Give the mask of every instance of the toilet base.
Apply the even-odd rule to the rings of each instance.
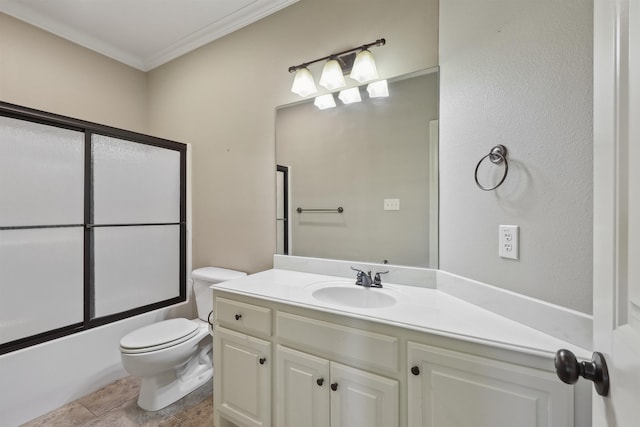
[[[175,402],[201,386],[211,379],[213,375],[212,359],[211,357],[212,345],[208,344],[184,365],[172,370],[161,373],[157,375],[143,378],[137,403],[140,408],[149,411],[157,411]]]

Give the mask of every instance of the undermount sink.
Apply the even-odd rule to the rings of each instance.
[[[338,305],[359,308],[378,308],[389,307],[395,305],[397,301],[395,297],[386,293],[378,288],[369,288],[353,285],[347,285],[329,286],[323,287],[312,292],[313,298],[323,302]]]

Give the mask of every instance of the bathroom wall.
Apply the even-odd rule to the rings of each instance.
[[[587,313],[591,313],[592,297],[592,2],[588,0],[491,0],[449,0],[441,2],[440,19],[441,110],[440,123],[440,267],[444,270]],[[497,143],[508,147],[509,172],[504,184],[495,191],[485,192],[476,187],[473,176],[475,165]],[[498,258],[498,224],[520,225],[520,260]],[[496,171],[480,175],[488,182],[499,177],[502,170],[495,166]]]
[[[146,107],[147,101],[146,74],[15,19],[0,12],[0,100],[7,102],[138,132],[147,133]]]
[[[145,74],[0,13],[0,100],[125,129],[146,133],[146,109],[147,95]],[[18,425],[97,389],[126,374],[121,365],[118,345],[121,337],[139,327],[169,317],[192,314],[192,305],[187,303],[138,316],[0,356],[0,425],[9,427]]]
[[[275,208],[275,156],[274,141],[275,107],[301,99],[290,92],[293,75],[287,72],[288,67],[384,37],[388,45],[373,50],[382,77],[401,75],[437,65],[438,0],[369,1],[365,0],[302,0],[297,3],[252,25],[201,48],[149,73],[149,131],[156,135],[191,143],[194,149],[194,266],[219,265],[252,273],[271,267],[276,241]],[[319,76],[322,64],[311,65],[311,72]]]

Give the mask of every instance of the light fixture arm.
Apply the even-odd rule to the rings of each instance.
[[[329,59],[334,59],[342,55],[360,50],[366,50],[371,47],[376,46],[382,46],[386,44],[386,39],[382,38],[370,43],[369,43],[353,48],[340,52],[331,54],[327,56],[310,61],[303,63],[299,65],[289,67],[288,72],[292,73],[302,68],[306,68],[308,65]]]

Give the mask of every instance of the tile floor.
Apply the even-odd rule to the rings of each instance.
[[[148,412],[139,408],[136,403],[140,382],[138,378],[128,377],[118,380],[95,392],[24,424],[22,427],[128,427],[141,426],[150,427],[154,426],[209,427],[213,426],[213,413],[212,380],[202,386],[182,399],[167,407],[155,412]]]

